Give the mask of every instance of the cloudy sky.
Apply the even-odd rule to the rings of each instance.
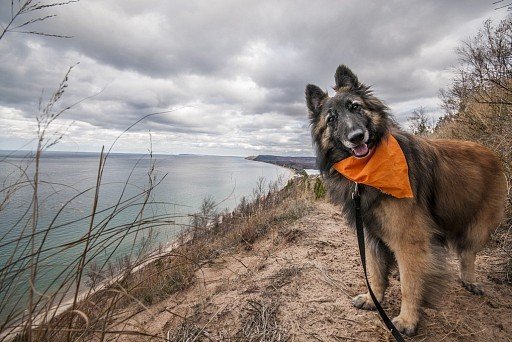
[[[493,0],[463,1],[340,1],[240,1],[82,0],[42,14],[59,15],[29,28],[49,33],[73,36],[68,39],[45,37],[9,32],[0,41],[0,149],[31,149],[34,145],[39,98],[47,99],[56,88],[69,67],[78,63],[70,74],[69,85],[59,105],[66,106],[91,96],[62,115],[54,124],[53,129],[66,132],[62,141],[53,150],[99,151],[102,145],[109,146],[119,134],[140,118],[150,113],[171,110],[175,111],[150,117],[137,124],[116,143],[116,152],[146,152],[150,145],[149,132],[151,132],[153,151],[157,153],[189,153],[245,156],[255,154],[313,155],[304,101],[304,88],[307,83],[314,83],[328,90],[333,84],[333,73],[340,63],[348,64],[363,82],[373,85],[376,94],[386,102],[400,122],[404,122],[411,111],[421,105],[438,114],[438,91],[449,84],[451,67],[457,64],[456,48],[461,41],[476,33],[485,19],[499,20],[507,14],[506,10],[494,10]],[[0,23],[4,28],[10,18],[10,0],[0,0]],[[28,15],[20,18],[19,23],[36,17]]]

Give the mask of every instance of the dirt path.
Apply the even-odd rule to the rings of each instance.
[[[373,341],[392,340],[376,313],[356,309],[350,303],[350,298],[365,290],[359,261],[355,236],[351,229],[347,228],[337,208],[324,202],[317,202],[314,209],[290,226],[272,230],[266,237],[256,242],[251,250],[223,256],[197,274],[198,282],[188,290],[174,295],[134,316],[131,323],[151,333],[171,337],[172,341],[184,340],[187,335],[191,340],[238,341],[282,341],[288,336],[291,341]],[[482,297],[474,296],[462,289],[455,276],[451,280],[441,307],[437,311],[427,310],[416,337],[407,340],[422,341],[512,341],[512,286],[492,281],[494,272],[498,272],[497,264],[505,257],[484,252],[477,260],[478,277],[485,287],[486,295]],[[399,282],[392,277],[383,306],[391,318],[398,314],[400,299]],[[450,259],[452,274],[456,274],[455,261]]]

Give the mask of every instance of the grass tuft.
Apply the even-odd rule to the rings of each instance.
[[[266,302],[264,301],[248,301],[248,305],[245,310],[246,314],[242,321],[242,328],[236,333],[236,338],[241,341],[254,342],[258,341],[273,342],[282,342],[290,340],[290,336],[286,329],[281,326],[277,316],[279,309],[279,303],[275,301]]]

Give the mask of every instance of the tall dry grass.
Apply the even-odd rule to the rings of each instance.
[[[129,193],[131,174],[122,183],[122,189],[116,201],[106,206],[102,204],[102,195],[108,185],[104,180],[112,147],[98,155],[98,164],[94,186],[78,191],[70,198],[63,199],[62,205],[48,224],[40,220],[45,200],[41,195],[40,188],[42,184],[55,188],[54,196],[60,196],[59,189],[68,185],[48,182],[40,172],[41,159],[48,149],[59,142],[64,133],[52,130],[52,123],[73,106],[62,107],[59,103],[66,89],[70,69],[55,92],[41,109],[38,118],[37,148],[34,154],[25,156],[23,165],[8,165],[15,170],[8,176],[0,190],[0,218],[7,213],[21,191],[29,191],[32,195],[20,217],[0,237],[0,247],[12,251],[0,268],[0,341],[102,341],[114,336],[142,336],[156,340],[165,340],[166,336],[150,335],[142,326],[132,326],[130,318],[142,311],[151,312],[150,305],[177,291],[185,289],[197,281],[197,272],[223,252],[239,248],[251,249],[252,244],[274,226],[295,220],[307,212],[310,198],[322,196],[322,184],[303,177],[292,180],[283,188],[282,180],[270,184],[261,178],[257,183],[251,199],[243,198],[237,208],[231,212],[217,210],[222,203],[215,203],[210,197],[204,200],[198,213],[185,217],[154,210],[154,206],[171,206],[175,204],[154,201],[153,193],[166,176],[157,178],[155,174],[155,161],[151,152],[136,164],[144,162],[148,164],[146,184],[137,184],[139,191]],[[162,228],[175,228],[177,220],[189,219],[172,248],[154,247],[155,230]],[[53,277],[50,286],[41,287],[39,277],[56,257],[72,249],[77,251],[74,258]],[[78,226],[85,227],[80,235],[58,244],[49,243],[53,234]],[[86,202],[84,216],[71,220],[60,219],[78,201]],[[129,253],[122,258],[115,257],[122,245],[130,244]],[[19,290],[19,284],[28,283],[28,293]],[[129,213],[131,218],[120,221],[119,217]],[[7,158],[0,163],[9,163]],[[98,260],[99,255],[107,256]]]
[[[62,129],[53,130],[54,123],[59,117],[78,103],[68,106],[61,106],[61,99],[67,87],[70,68],[57,89],[46,102],[41,100],[37,117],[37,146],[35,152],[26,154],[20,164],[14,164],[7,158],[0,160],[0,165],[12,171],[2,181],[0,192],[0,218],[4,222],[12,222],[0,235],[0,247],[4,252],[3,261],[0,267],[0,340],[35,341],[53,340],[66,341],[78,340],[89,331],[95,331],[101,336],[107,336],[108,323],[116,313],[114,309],[118,302],[133,300],[132,294],[123,286],[132,273],[155,257],[154,244],[154,231],[162,228],[176,229],[175,220],[187,218],[154,209],[175,204],[158,202],[153,197],[154,190],[166,177],[156,177],[154,159],[150,149],[149,155],[137,161],[126,180],[118,182],[121,190],[117,199],[108,204],[102,203],[101,199],[103,191],[108,191],[109,184],[104,181],[104,173],[109,163],[109,157],[117,139],[107,151],[102,150],[98,157],[98,166],[94,185],[82,190],[76,189],[70,185],[47,181],[41,171],[41,159],[48,149],[59,143],[65,133]],[[41,284],[40,278],[59,262],[59,256],[72,250],[75,257],[51,277],[48,286]],[[50,221],[40,219],[42,214],[47,215],[45,204],[50,196],[58,196],[62,203]],[[143,162],[147,163],[147,181],[143,184],[132,184],[131,176],[136,166]],[[66,241],[58,244],[52,243],[52,236],[81,226],[82,232]],[[106,297],[101,289],[117,294],[101,310],[89,304]],[[65,217],[75,204],[85,208],[82,216],[71,219]],[[121,260],[114,256],[126,245],[131,246],[128,253]],[[7,221],[8,211],[14,208],[21,214],[13,220]],[[65,198],[62,189],[70,190],[74,195]],[[29,202],[20,201],[27,193],[31,194]],[[42,187],[53,189],[50,193],[41,191]],[[136,192],[127,190],[137,188]]]

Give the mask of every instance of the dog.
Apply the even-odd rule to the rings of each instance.
[[[483,295],[483,287],[475,278],[475,258],[477,253],[483,249],[493,230],[499,226],[504,217],[507,184],[500,161],[491,151],[473,142],[453,140],[430,139],[413,135],[401,130],[384,103],[375,96],[370,88],[359,81],[356,75],[346,65],[340,65],[335,72],[335,93],[332,97],[316,85],[308,84],[305,92],[313,143],[315,147],[318,165],[325,182],[329,197],[333,203],[341,205],[349,224],[355,227],[355,209],[352,198],[355,183],[334,169],[335,164],[350,157],[363,158],[372,153],[389,133],[396,139],[406,159],[413,198],[396,198],[370,186],[359,184],[362,216],[366,237],[366,250],[371,286],[379,302],[383,301],[391,268],[397,264],[400,278],[402,298],[400,313],[392,321],[400,332],[410,336],[416,334],[422,307],[433,305],[447,279],[445,259],[447,249],[452,248],[458,255],[461,281],[463,286],[473,294]],[[371,310],[376,308],[368,292],[352,298],[352,304],[357,308]]]

